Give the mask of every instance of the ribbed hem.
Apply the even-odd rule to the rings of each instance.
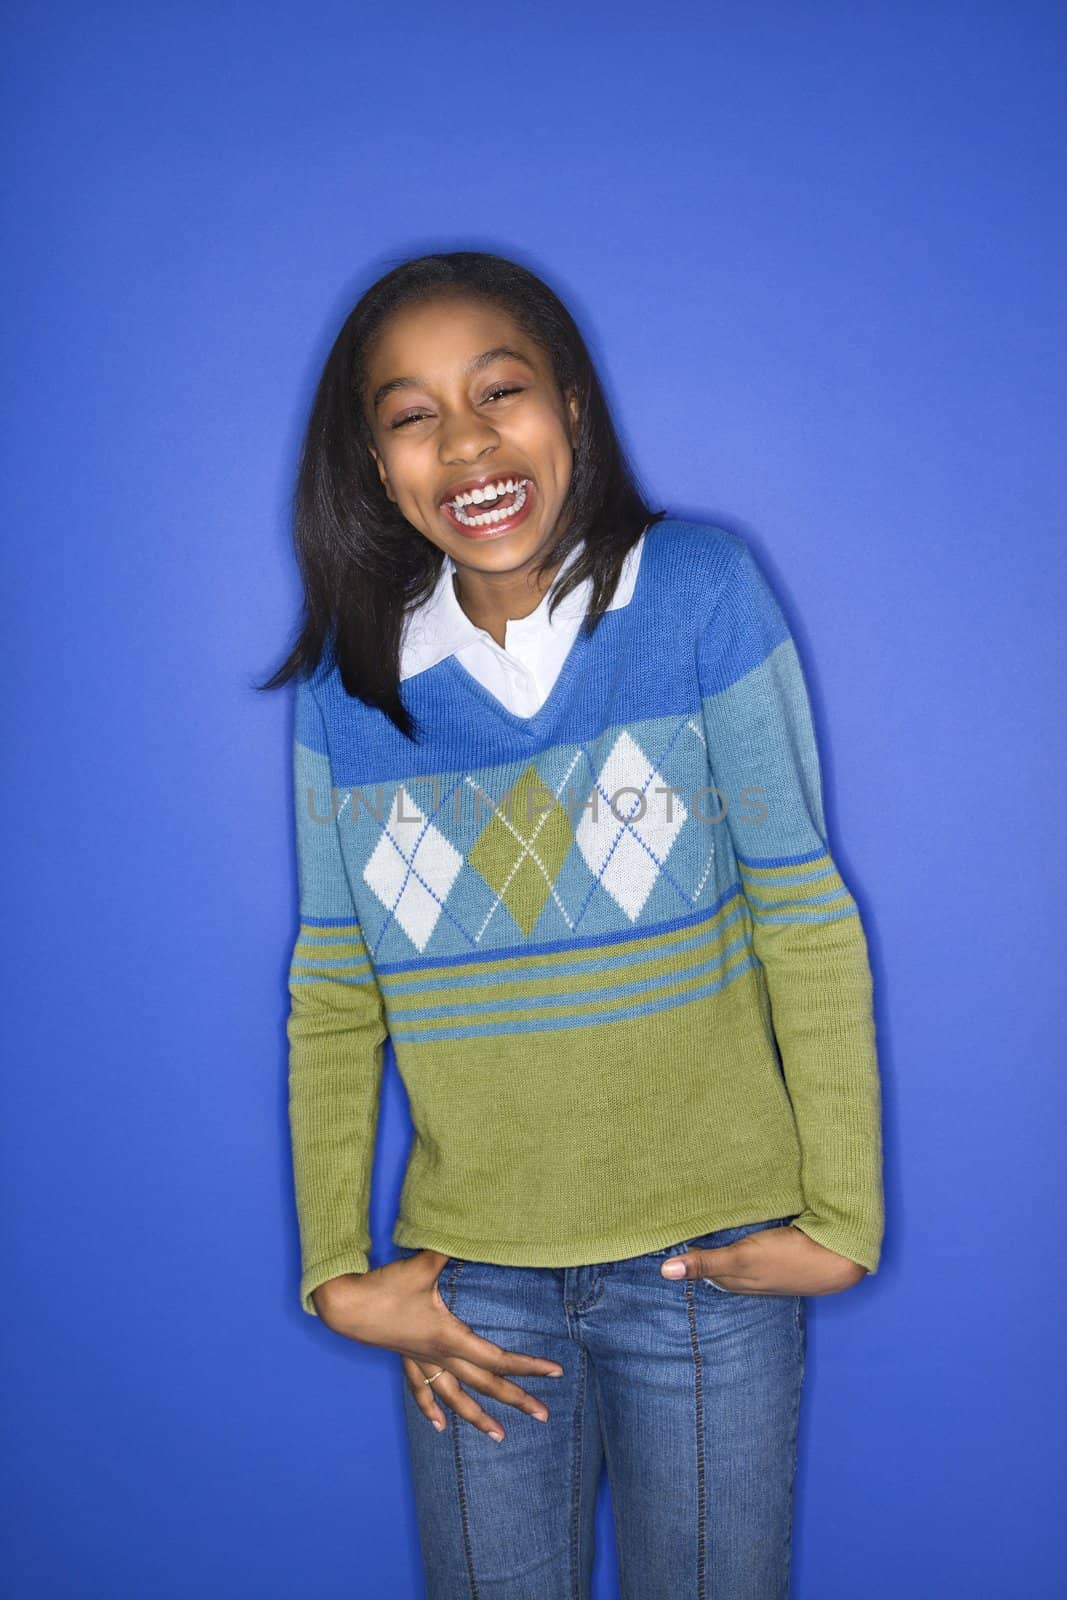
[[[564,1268],[626,1259],[669,1246],[703,1234],[745,1224],[801,1214],[805,1207],[803,1195],[796,1189],[784,1189],[773,1194],[764,1194],[757,1203],[740,1204],[727,1211],[715,1213],[706,1211],[657,1227],[582,1238],[572,1238],[564,1244],[535,1240],[510,1241],[459,1236],[405,1221],[397,1221],[392,1234],[393,1243],[416,1249],[431,1249],[453,1257],[500,1265]]]
[[[307,1269],[303,1274],[299,1290],[302,1309],[313,1316],[319,1316],[311,1298],[312,1292],[321,1284],[335,1277],[348,1273],[366,1273],[369,1269],[369,1258],[361,1251],[352,1251]]]

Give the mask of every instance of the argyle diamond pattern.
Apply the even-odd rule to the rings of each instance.
[[[573,929],[586,922],[599,890],[633,923],[638,920],[661,879],[687,908],[702,894],[714,854],[714,843],[702,840],[699,862],[691,839],[679,878],[667,858],[691,814],[679,791],[673,787],[630,729],[617,731],[606,758],[589,769],[593,752],[583,746],[562,747],[525,765],[503,793],[488,773],[460,774],[424,809],[414,797],[415,782],[398,784],[383,822],[376,820],[370,803],[358,808],[358,826],[374,831],[363,867],[352,864],[389,915],[371,936],[372,951],[395,947],[397,930],[420,953],[426,952],[443,917],[470,949],[480,946],[499,914],[504,912],[527,938],[553,903],[561,925]],[[668,757],[689,730],[701,738],[699,730],[688,717],[674,728],[648,730]],[[473,809],[479,824],[473,838],[460,836],[461,818]],[[476,799],[465,809],[456,796],[467,789]],[[582,862],[596,885],[575,873],[576,859]]]
[[[625,729],[618,737],[596,778],[597,810],[595,818],[591,808],[584,812],[575,837],[587,865],[631,920],[638,918],[689,812],[677,793],[668,806],[668,796],[655,793],[654,781],[664,779]]]
[[[364,880],[399,923],[416,948],[422,951],[429,940],[450,891],[463,866],[463,857],[427,817],[403,785],[398,786],[380,838],[363,871]]]
[[[468,859],[499,897],[525,934],[529,934],[546,904],[574,836],[566,808],[545,784],[532,764],[526,768],[501,802],[493,807],[493,815],[471,849]]]

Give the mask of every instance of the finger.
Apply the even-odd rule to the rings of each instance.
[[[501,1424],[482,1409],[473,1398],[464,1391],[453,1374],[446,1368],[431,1385],[420,1384],[413,1387],[421,1409],[425,1409],[418,1391],[420,1387],[433,1389],[439,1405],[446,1406],[477,1429],[485,1433],[496,1442],[502,1442],[506,1436]]]
[[[661,1276],[680,1281],[687,1278],[722,1278],[726,1281],[737,1277],[739,1263],[733,1253],[735,1246],[692,1250],[670,1257],[661,1267]]]
[[[448,1348],[448,1357],[470,1362],[475,1367],[498,1376],[544,1376],[561,1377],[564,1371],[557,1361],[508,1350],[477,1334],[461,1319],[450,1313],[452,1320],[452,1336]]]
[[[718,1264],[731,1246],[717,1249],[696,1250],[673,1257],[670,1261],[680,1263],[684,1271],[668,1274],[661,1267],[661,1275],[671,1277],[673,1281],[682,1282],[687,1279],[702,1280],[733,1294],[794,1296],[799,1290],[794,1286],[772,1285],[767,1282],[767,1269],[762,1269],[750,1260],[744,1268],[736,1261],[730,1265]]]
[[[501,1377],[461,1358],[452,1358],[449,1370],[465,1385],[546,1423],[550,1414],[543,1402],[506,1378]]]
[[[443,1431],[446,1426],[446,1419],[436,1400],[434,1392],[435,1385],[426,1381],[438,1368],[434,1367],[425,1371],[419,1363],[409,1357],[402,1357],[402,1366],[417,1405],[437,1431]]]

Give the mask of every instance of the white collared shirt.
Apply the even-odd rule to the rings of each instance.
[[[587,609],[593,586],[589,577],[561,601],[550,621],[547,613],[552,592],[581,552],[578,546],[564,562],[535,610],[525,617],[507,620],[503,648],[488,631],[475,625],[462,609],[452,584],[456,565],[446,552],[435,590],[419,609],[407,617],[401,641],[400,679],[404,680],[428,669],[454,653],[462,666],[515,715],[531,716],[544,704],[569,653]],[[609,610],[627,605],[636,582],[645,537],[643,532],[626,556]]]

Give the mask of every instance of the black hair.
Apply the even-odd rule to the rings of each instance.
[[[561,395],[573,391],[580,411],[571,478],[559,520],[559,536],[536,569],[540,575],[582,544],[581,552],[553,590],[549,611],[588,576],[593,584],[583,627],[591,634],[612,598],[626,554],[645,528],[668,514],[649,510],[618,438],[588,348],[572,316],[551,288],[530,270],[504,257],[480,252],[428,254],[399,264],[370,286],[349,313],[329,353],[316,389],[300,457],[294,501],[294,547],[305,590],[299,635],[287,659],[258,689],[278,688],[297,673],[314,671],[328,642],[346,692],[384,711],[407,738],[417,738],[416,725],[401,697],[399,674],[401,637],[406,614],[428,599],[440,575],[445,553],[409,523],[386,494],[370,451],[373,439],[362,401],[368,353],[389,316],[406,306],[445,298],[482,299],[505,311],[550,360]]]

